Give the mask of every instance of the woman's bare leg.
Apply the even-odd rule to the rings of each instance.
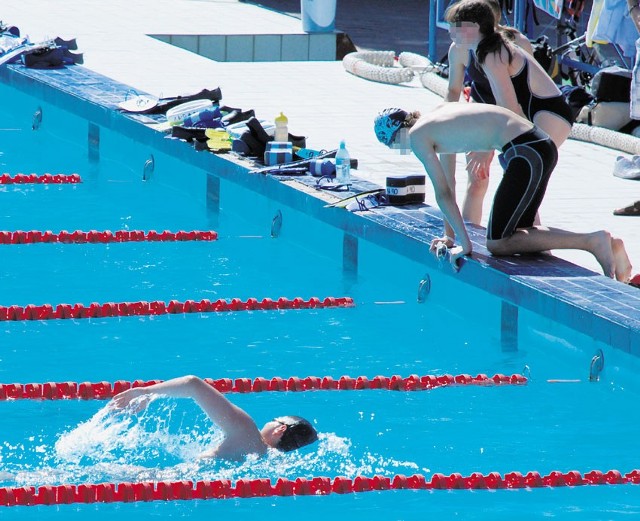
[[[483,210],[483,203],[489,184],[489,178],[483,179],[477,179],[470,175],[469,176],[465,198],[463,205],[462,212],[463,220],[480,226]]]

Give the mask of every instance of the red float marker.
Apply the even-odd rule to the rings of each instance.
[[[640,484],[640,470],[633,470],[625,474],[612,469],[604,473],[595,469],[584,474],[574,470],[567,472],[553,471],[543,476],[534,470],[523,475],[519,472],[510,472],[503,476],[496,472],[485,474],[475,472],[467,477],[455,472],[449,475],[434,473],[429,480],[421,474],[408,476],[396,475],[391,477],[378,475],[349,478],[342,476],[331,478],[323,476],[296,479],[278,478],[274,484],[268,478],[250,479],[241,479],[232,484],[231,480],[156,482],[131,482],[90,484],[29,487],[0,487],[0,507],[73,504],[78,503],[114,503],[185,500],[236,499],[277,496],[323,496],[396,490],[487,490],[552,488],[584,486]]]
[[[81,177],[77,174],[66,175],[62,174],[53,174],[47,173],[40,175],[34,173],[30,174],[19,173],[13,176],[7,173],[3,173],[0,177],[0,184],[6,185],[13,184],[77,184],[82,182]]]
[[[113,232],[109,230],[103,231],[92,230],[88,231],[76,230],[72,232],[65,230],[55,233],[49,230],[43,231],[32,230],[28,231],[16,230],[18,231],[0,231],[0,244],[62,243],[109,243],[132,242],[166,242],[189,241],[215,241],[218,237],[217,232],[208,230],[204,231],[180,231],[174,232],[167,230],[160,232],[153,230],[147,232],[140,230],[120,230]]]
[[[321,377],[309,376],[304,378],[293,376],[288,378],[276,377],[269,379],[258,377],[254,379],[246,378],[237,378],[233,380],[229,378],[216,379],[204,378],[206,383],[222,393],[289,392],[300,392],[317,390],[334,391],[380,390],[397,391],[424,391],[446,386],[474,385],[489,386],[516,385],[524,385],[528,382],[524,376],[515,374],[508,377],[503,381],[498,378],[480,374],[474,377],[467,375],[458,375],[450,379],[432,375],[423,376],[413,375],[406,377],[395,375],[391,377],[377,376],[371,379],[364,376],[352,377],[343,375],[338,380],[329,376]],[[69,399],[100,400],[110,399],[117,394],[133,387],[146,387],[162,382],[162,380],[137,380],[133,381],[119,380],[115,382],[76,382],[14,383],[0,384],[0,400],[36,399],[47,400]]]
[[[55,307],[49,304],[39,305],[30,304],[24,307],[18,305],[6,306],[0,306],[0,321],[52,320],[57,319],[74,319],[133,316],[241,311],[260,310],[274,310],[347,307],[351,307],[355,305],[352,297],[326,297],[323,301],[316,297],[311,297],[308,301],[298,297],[291,300],[281,296],[277,301],[267,298],[260,300],[251,297],[246,301],[236,298],[229,301],[222,299],[212,301],[205,299],[199,301],[189,300],[182,302],[175,300],[166,303],[162,301],[152,301],[93,303],[87,306],[81,303],[71,304],[60,303]]]

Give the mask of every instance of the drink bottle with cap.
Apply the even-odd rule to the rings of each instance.
[[[288,119],[281,111],[279,116],[275,118],[275,123],[276,127],[275,130],[274,141],[279,142],[289,142],[288,133]]]

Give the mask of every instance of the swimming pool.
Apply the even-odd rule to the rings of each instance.
[[[193,462],[193,457],[216,438],[205,418],[189,403],[158,399],[138,420],[104,414],[104,402],[93,400],[13,400],[1,402],[4,426],[0,449],[1,486],[12,487],[132,481],[231,480],[269,478],[387,476],[442,473],[562,472],[619,469],[623,474],[637,467],[635,358],[524,309],[519,310],[517,348],[505,342],[502,300],[445,275],[438,267],[421,263],[359,238],[356,271],[343,254],[344,232],[307,216],[300,201],[287,205],[192,165],[172,153],[100,128],[98,148],[86,138],[97,130],[82,119],[40,99],[3,87],[3,99],[16,100],[3,115],[6,148],[0,158],[3,171],[80,173],[81,185],[2,185],[1,230],[216,230],[218,241],[87,244],[1,244],[4,264],[2,305],[207,299],[351,296],[355,307],[0,322],[5,338],[0,363],[0,382],[11,383],[164,379],[188,373],[214,378],[407,375],[527,373],[527,385],[452,386],[417,392],[371,390],[233,394],[232,400],[264,422],[283,409],[312,418],[322,436],[319,443],[296,454],[275,455],[237,465]],[[58,515],[103,518],[119,515],[146,517],[300,513],[320,519],[348,511],[358,518],[381,513],[395,519],[412,519],[427,511],[483,519],[488,516],[618,518],[640,509],[635,486],[629,485],[513,490],[393,490],[357,494],[133,503],[17,507],[3,508],[3,516],[25,519]],[[589,382],[590,363],[601,348],[607,361],[599,382]],[[428,276],[431,287],[423,302],[417,302],[419,284]],[[153,155],[153,175],[143,182],[144,164]],[[39,130],[30,130],[37,109],[43,116]],[[458,290],[473,306],[460,307]]]

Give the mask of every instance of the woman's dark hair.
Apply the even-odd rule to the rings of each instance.
[[[483,37],[476,49],[476,56],[480,64],[484,63],[486,56],[490,54],[499,53],[503,46],[507,50],[509,64],[512,62],[513,55],[510,42],[513,40],[513,35],[507,35],[503,29],[496,29],[497,21],[492,7],[484,0],[462,0],[449,6],[445,12],[444,19],[449,23],[471,22],[478,24],[480,33]]]
[[[318,437],[315,429],[306,419],[296,416],[286,416],[276,418],[273,420],[288,427],[283,434],[276,448],[284,452],[288,452],[300,448],[316,441]]]

